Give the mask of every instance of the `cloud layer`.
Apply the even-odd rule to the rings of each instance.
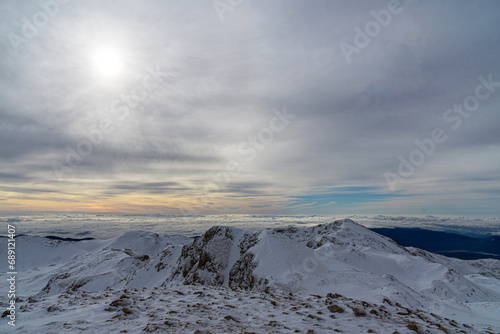
[[[498,215],[500,194],[500,139],[498,135],[500,95],[499,36],[500,4],[495,1],[399,1],[314,1],[247,1],[237,2],[93,1],[81,2],[48,0],[40,2],[2,2],[0,14],[1,55],[0,108],[0,202],[2,211],[81,211],[187,213],[356,213]],[[103,45],[121,50],[125,69],[115,78],[105,79],[93,70],[90,54]],[[442,142],[436,142],[431,154],[417,144],[433,138],[434,129],[441,129]],[[474,100],[479,84],[481,99]]]

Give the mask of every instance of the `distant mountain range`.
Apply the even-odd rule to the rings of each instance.
[[[401,245],[406,247],[410,246],[426,250],[435,253],[451,257],[468,260],[491,258],[500,260],[500,236],[493,236],[480,238],[461,235],[459,234],[416,228],[372,228],[371,230],[392,239]]]

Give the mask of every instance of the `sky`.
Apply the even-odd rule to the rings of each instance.
[[[92,212],[186,214],[211,213],[314,214],[418,214],[500,216],[500,1],[334,1],[330,0],[306,1],[221,0],[209,1],[92,1],[28,1],[0,0],[0,213],[46,212]]]

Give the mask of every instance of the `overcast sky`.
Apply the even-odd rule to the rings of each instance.
[[[386,1],[265,1],[261,0],[173,1],[0,1],[0,6],[0,208],[1,212],[62,211],[159,213],[205,213],[350,214],[369,213],[402,214],[500,215],[500,1],[407,1],[399,4]]]

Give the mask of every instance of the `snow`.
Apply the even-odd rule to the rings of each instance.
[[[320,225],[258,230],[219,226],[211,228],[202,236],[196,239],[142,231],[131,231],[106,240],[91,240],[76,242],[51,240],[34,236],[19,236],[16,240],[18,255],[19,314],[17,331],[21,333],[76,333],[80,332],[111,333],[125,330],[129,333],[155,332],[198,333],[208,330],[212,333],[243,332],[268,333],[285,333],[312,330],[316,333],[330,333],[334,328],[351,333],[372,331],[376,333],[414,333],[408,326],[416,326],[425,333],[444,333],[440,326],[452,333],[500,332],[500,260],[467,261],[445,257],[414,248],[405,248],[347,219]],[[6,256],[6,238],[0,240],[0,256]],[[334,304],[343,308],[345,313],[334,313],[328,307]],[[12,329],[3,320],[0,324],[0,333]],[[0,297],[2,307],[7,306],[6,295]],[[7,291],[6,282],[1,280],[0,290]],[[6,263],[1,263],[0,270],[7,272]]]
[[[226,268],[224,271],[224,280],[223,285],[228,286],[229,282],[229,278],[230,270],[234,265],[239,258],[240,256],[240,251],[239,247],[238,247],[244,235],[244,231],[240,229],[236,229],[238,230],[234,230],[233,236],[237,241],[238,242],[233,242],[231,248],[228,259],[228,263]]]
[[[25,320],[16,329],[16,333],[123,333],[148,333],[282,333],[305,332],[312,330],[316,333],[331,333],[335,330],[346,333],[365,333],[371,330],[375,333],[416,333],[406,327],[413,322],[421,330],[431,334],[444,333],[440,328],[446,328],[451,333],[479,333],[472,328],[457,323],[450,319],[427,313],[421,310],[412,310],[393,304],[372,304],[338,295],[323,296],[303,294],[291,294],[282,292],[270,293],[260,293],[216,287],[175,285],[167,288],[105,290],[101,292],[84,292],[78,291],[22,302],[24,312],[20,315]],[[335,311],[342,309],[341,314]]]

